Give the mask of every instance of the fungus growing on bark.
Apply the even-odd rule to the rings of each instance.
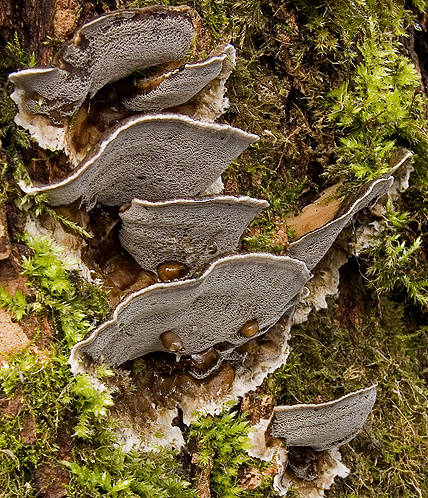
[[[361,210],[367,207],[373,202],[386,193],[395,179],[391,176],[379,178],[365,185],[358,191],[356,195],[339,210],[335,218],[321,227],[306,234],[296,241],[290,244],[287,251],[287,255],[305,262],[309,269],[313,269],[325,255],[340,233],[356,214]]]
[[[98,328],[86,339],[73,348],[71,360],[76,360],[82,352],[96,361],[104,361],[110,365],[118,365],[154,351],[168,351],[161,339],[165,333],[174,334],[175,342],[180,341],[182,345],[181,354],[195,354],[221,343],[229,343],[236,346],[243,344],[251,339],[240,333],[242,326],[251,320],[256,320],[259,328],[257,335],[263,334],[277,322],[287,308],[287,304],[303,287],[311,275],[304,263],[284,256],[276,256],[260,253],[230,256],[215,261],[200,278],[164,284],[159,283],[130,295],[116,308],[112,319]]]
[[[196,199],[182,199],[155,203],[134,199],[129,209],[120,214],[122,221],[120,236],[121,244],[136,260],[143,268],[153,271],[162,263],[169,261],[180,262],[195,269],[210,261],[214,257],[236,249],[241,235],[248,224],[262,209],[269,205],[266,201],[243,197],[219,196],[219,197]]]
[[[171,7],[153,6],[140,9],[117,11],[102,16],[86,24],[75,33],[72,43],[65,45],[61,54],[60,58],[67,67],[86,73],[91,81],[90,94],[92,96],[107,83],[118,80],[137,70],[182,59],[190,48],[195,33],[189,7]]]
[[[11,96],[24,116],[42,114],[48,116],[52,122],[57,125],[61,124],[64,118],[71,116],[78,107],[83,103],[90,88],[90,81],[84,76],[79,76],[54,66],[53,68],[40,68],[26,69],[9,75],[9,79],[15,86],[15,91]],[[18,124],[25,127],[25,118],[19,116]]]
[[[151,83],[151,79],[147,82],[143,81],[139,84],[141,93],[137,93],[131,97],[124,99],[123,103],[126,108],[135,111],[144,112],[165,109],[181,105],[188,101],[219,75],[222,69],[226,54],[211,57],[204,61],[193,64],[186,64],[183,68],[177,69],[162,76],[158,85],[145,92],[145,83]]]
[[[134,72],[148,67],[182,59],[190,48],[194,35],[194,28],[189,8],[185,6],[177,7],[152,6],[140,9],[117,11],[104,15],[82,26],[75,34],[72,41],[64,45],[58,59],[58,67],[42,69],[30,69],[10,74],[10,79],[15,85],[17,91],[12,96],[23,114],[19,120],[19,124],[25,127],[25,114],[42,114],[48,116],[52,123],[59,125],[66,118],[71,116],[80,106],[89,93],[92,98],[97,91],[108,83],[116,81]]]
[[[232,161],[257,139],[257,136],[227,125],[198,122],[185,116],[168,114],[131,118],[114,129],[95,147],[89,156],[70,177],[60,182],[42,187],[29,188],[21,184],[24,191],[30,194],[45,193],[50,204],[54,206],[69,204],[80,198],[82,204],[90,209],[98,202],[111,206],[129,203],[134,197],[154,201],[199,195],[216,180]]]
[[[213,122],[225,112],[229,104],[229,100],[225,95],[227,90],[226,83],[234,68],[236,63],[236,50],[231,44],[223,46],[219,46],[210,54],[211,56],[226,55],[219,75],[209,83],[197,94],[188,102],[176,108],[175,111],[188,115],[193,118],[205,121]]]
[[[345,444],[356,436],[364,424],[375,402],[376,396],[376,384],[368,388],[353,392],[338,399],[330,402],[318,404],[301,404],[290,406],[278,406],[274,408],[274,412],[271,433],[273,437],[284,439],[287,446],[308,446],[318,451],[326,450]]]

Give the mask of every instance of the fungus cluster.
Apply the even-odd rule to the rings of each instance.
[[[122,79],[135,71],[158,65],[179,61],[187,54],[195,34],[189,7],[161,7],[157,6],[144,9],[117,11],[98,18],[86,24],[77,31],[72,40],[63,47],[58,57],[57,66],[52,68],[30,69],[11,74],[10,79],[16,87],[15,99],[21,112],[33,115],[42,114],[47,116],[53,124],[60,125],[80,107],[88,95],[92,97],[106,84]]]
[[[73,348],[71,360],[77,360],[84,355],[95,361],[117,366],[151,352],[168,352],[178,355],[196,355],[208,350],[221,361],[221,349],[232,350],[265,333],[298,303],[313,269],[324,256],[339,234],[359,211],[374,202],[387,191],[393,180],[391,175],[370,182],[329,222],[292,243],[283,257],[262,253],[236,254],[240,237],[248,224],[268,203],[263,200],[207,194],[227,167],[258,137],[233,127],[210,122],[224,106],[224,85],[234,61],[234,49],[229,45],[220,47],[206,61],[183,64],[195,33],[190,9],[186,7],[150,7],[110,13],[84,25],[61,51],[55,67],[24,70],[9,76],[15,87],[14,98],[19,110],[17,121],[37,136],[47,130],[47,135],[40,140],[41,146],[57,145],[72,133],[73,117],[83,109],[90,114],[94,96],[107,85],[149,68],[151,76],[140,77],[127,94],[119,91],[115,118],[68,178],[50,185],[21,188],[29,194],[44,193],[52,206],[66,205],[79,200],[89,211],[98,203],[109,206],[121,206],[120,242],[144,269],[157,273],[161,282],[127,296],[117,307],[112,318]],[[308,446],[320,450],[339,445],[355,436],[367,417],[375,401],[375,388],[371,387],[327,404],[276,408],[272,428],[272,436],[284,438],[287,445]],[[54,128],[58,131],[53,140],[50,134]]]

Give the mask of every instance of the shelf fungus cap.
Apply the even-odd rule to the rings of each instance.
[[[391,176],[377,178],[363,186],[338,212],[335,219],[316,229],[304,235],[296,241],[290,244],[287,250],[287,255],[305,262],[309,269],[313,269],[325,255],[340,233],[357,213],[361,210],[369,206],[388,191],[395,179]]]
[[[199,278],[169,283],[159,283],[130,295],[114,311],[113,318],[99,327],[86,339],[73,348],[71,362],[75,362],[82,353],[90,356],[93,360],[105,362],[110,365],[118,365],[154,351],[169,351],[165,346],[165,332],[171,339],[175,350],[180,344],[180,354],[195,354],[221,343],[226,342],[238,346],[267,331],[277,322],[287,308],[287,303],[300,291],[311,276],[310,272],[302,262],[283,256],[277,256],[261,253],[227,256],[214,262]],[[249,338],[241,333],[242,326],[252,320],[258,321],[258,332]]]
[[[115,11],[100,17],[84,25],[75,33],[72,43],[66,44],[61,53],[61,58],[72,71],[81,71],[87,73],[90,80],[90,92],[91,96],[108,83],[116,81],[125,77],[137,70],[152,66],[182,59],[187,53],[191,45],[195,32],[190,8],[186,6],[175,7],[155,6],[145,8]]]
[[[199,195],[218,178],[231,162],[259,137],[228,125],[199,122],[185,116],[172,114],[160,114],[141,116],[129,119],[110,132],[92,151],[71,176],[60,182],[48,186],[29,188],[21,183],[21,187],[27,194],[45,193],[49,203],[54,206],[70,204],[80,198],[83,205],[90,209],[98,202],[111,206],[115,206],[129,203],[135,198],[157,201],[185,197],[193,197]]]
[[[25,116],[40,114],[48,116],[54,124],[60,125],[64,119],[72,115],[76,108],[80,107],[86,97],[89,90],[89,81],[85,76],[72,75],[67,71],[54,67],[52,68],[41,68],[27,69],[17,72],[9,74],[9,80],[15,85],[15,90],[12,94],[11,97],[17,105],[20,112]]]
[[[151,90],[139,93],[127,98],[123,102],[124,106],[130,110],[142,112],[153,111],[179,106],[187,102],[204,88],[208,83],[217,78],[223,68],[223,64],[228,54],[224,54],[211,57],[204,61],[192,64],[186,64],[184,67],[171,72],[164,75],[158,85],[154,86]]]
[[[284,439],[287,446],[308,446],[318,451],[326,450],[343,445],[353,439],[362,428],[376,400],[376,384],[368,388],[356,391],[331,402],[319,404],[301,404],[290,406],[276,406],[274,410],[271,432],[273,437]]]
[[[246,197],[218,196],[218,197],[195,199],[181,199],[156,203],[134,199],[128,209],[119,215],[122,219],[122,227],[120,233],[121,244],[145,270],[155,271],[158,266],[167,261],[172,261],[182,263],[193,269],[200,267],[216,257],[236,249],[243,231],[250,222],[261,210],[269,205],[267,201]]]
[[[31,131],[35,137],[43,132],[31,130],[30,115],[39,114],[46,115],[53,124],[61,125],[82,105],[88,94],[93,97],[97,91],[107,84],[123,78],[138,70],[179,60],[185,57],[192,43],[195,33],[192,17],[191,9],[185,6],[177,7],[154,6],[138,9],[114,11],[89,22],[76,31],[72,41],[64,45],[58,58],[58,67],[28,69],[11,74],[10,79],[16,89],[11,98],[17,103],[20,113],[19,124]],[[47,127],[46,123],[41,123],[40,127]]]

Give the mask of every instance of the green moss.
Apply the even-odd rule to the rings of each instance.
[[[62,332],[63,340],[69,349],[92,330],[98,320],[105,317],[108,311],[108,302],[104,293],[96,287],[79,281],[78,277],[72,273],[65,262],[61,258],[61,250],[48,239],[44,238],[35,239],[26,234],[21,238],[24,243],[34,251],[34,255],[30,257],[22,257],[22,271],[29,279],[30,285],[36,293],[36,302],[43,308],[50,310],[58,323]]]
[[[0,286],[0,307],[4,308],[11,313],[14,319],[18,321],[22,319],[27,312],[27,302],[25,297],[23,293],[17,290],[12,297],[6,289]]]
[[[210,490],[213,497],[223,498],[259,496],[266,498],[276,496],[272,488],[272,480],[264,476],[260,487],[253,491],[247,491],[239,486],[239,471],[245,465],[254,467],[262,471],[267,464],[249,456],[246,450],[250,448],[249,439],[249,433],[251,429],[245,414],[239,414],[235,406],[235,402],[225,404],[225,410],[218,416],[208,416],[202,413],[191,425],[187,436],[188,440],[195,438],[198,446],[198,464],[201,468],[212,465],[210,476]]]
[[[5,52],[5,57],[3,57],[0,64],[0,68],[4,68],[13,70],[17,70],[23,68],[34,67],[36,64],[36,59],[34,53],[29,55],[22,46],[17,33],[15,32],[11,40],[7,42],[4,50]]]
[[[428,281],[426,277],[428,268],[424,260],[421,236],[414,238],[414,234],[408,227],[410,215],[407,211],[400,213],[393,210],[392,205],[388,203],[386,211],[379,228],[379,233],[371,237],[368,247],[362,253],[365,270],[369,283],[374,289],[376,293],[389,295],[404,290],[410,299],[423,308],[428,307]]]
[[[201,415],[191,426],[189,436],[197,438],[199,450],[198,461],[201,467],[207,466],[212,462],[212,468],[210,478],[210,485],[213,496],[228,498],[242,495],[244,491],[238,484],[238,472],[240,467],[249,458],[245,451],[248,447],[248,435],[249,429],[248,422],[235,411],[225,411],[222,415],[215,417]]]
[[[307,44],[307,50],[317,50],[324,56],[333,57],[332,62],[342,62],[349,66],[358,54],[357,47],[364,35],[368,22],[372,21],[376,26],[377,31],[389,39],[407,36],[406,29],[413,21],[411,12],[406,9],[404,0],[317,0],[313,1],[303,0],[294,0],[293,3],[304,16],[307,28],[312,35]]]
[[[197,493],[190,487],[190,483],[184,479],[183,472],[177,462],[177,457],[174,453],[163,450],[158,453],[148,453],[144,454],[134,451],[126,453],[110,445],[93,450],[81,452],[79,458],[86,463],[80,464],[73,462],[64,462],[70,470],[73,477],[69,490],[70,496],[82,496],[101,497],[105,496],[129,498],[137,497],[150,498],[154,497],[165,498],[197,498]]]
[[[371,24],[365,35],[364,41],[359,47],[363,61],[357,66],[355,76],[350,82],[346,82],[330,93],[332,105],[329,119],[335,122],[344,132],[336,152],[337,161],[327,168],[328,176],[344,178],[353,185],[365,182],[381,175],[389,170],[389,161],[393,148],[398,144],[410,147],[427,146],[428,137],[424,128],[426,99],[419,93],[420,81],[414,65],[398,52],[398,44],[386,41],[377,33],[375,25]]]

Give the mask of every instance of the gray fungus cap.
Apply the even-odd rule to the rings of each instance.
[[[71,176],[60,182],[42,187],[28,187],[20,183],[22,189],[27,193],[32,194],[45,193],[51,206],[68,205],[80,198],[83,205],[90,209],[98,202],[111,206],[118,206],[130,202],[135,198],[154,201],[197,196],[213,184],[234,159],[259,137],[227,125],[201,122],[182,115],[166,114],[142,116],[129,119],[107,134]]]
[[[358,212],[367,207],[387,192],[395,179],[391,176],[379,178],[363,186],[357,195],[355,200],[343,214],[339,212],[337,217],[333,220],[318,228],[304,235],[296,241],[290,244],[287,250],[287,255],[305,262],[309,269],[313,269],[325,255],[340,233]]]
[[[261,210],[269,205],[267,201],[246,197],[218,196],[217,197],[196,199],[181,199],[156,203],[134,199],[128,209],[120,215],[122,222],[120,233],[121,244],[145,270],[155,271],[158,265],[167,261],[181,262],[193,270],[209,262],[212,258],[236,249],[244,229]]]
[[[96,329],[89,337],[76,345],[72,351],[71,360],[76,360],[82,352],[88,355],[94,360],[112,365],[118,365],[154,351],[168,351],[160,339],[163,334],[172,334],[180,344],[180,354],[196,354],[224,341],[236,346],[246,343],[250,338],[239,332],[247,322],[256,321],[258,334],[263,334],[279,320],[286,310],[289,302],[300,291],[311,276],[304,263],[284,256],[276,256],[260,253],[243,255],[229,256],[215,261],[199,278],[165,284],[156,284],[128,296],[114,311],[113,318]]]
[[[138,93],[123,100],[123,104],[127,108],[134,111],[144,112],[160,110],[178,106],[187,102],[213,80],[218,77],[223,67],[223,63],[227,56],[225,53],[221,55],[211,57],[204,61],[192,64],[186,64],[184,67],[163,75],[158,85],[154,86],[150,91]]]
[[[61,120],[72,115],[80,106],[89,94],[92,98],[97,91],[107,84],[123,78],[138,70],[144,69],[152,66],[180,60],[185,57],[191,45],[195,33],[190,8],[185,6],[175,7],[152,6],[145,8],[117,11],[101,16],[82,26],[75,34],[71,42],[64,45],[59,56],[58,68],[37,68],[20,71],[10,75],[10,80],[18,90],[24,93],[23,109],[30,113],[47,115],[53,123],[60,124]]]
[[[316,404],[300,404],[292,406],[276,406],[274,410],[271,432],[272,437],[283,438],[287,446],[308,446],[318,451],[325,450],[340,446],[353,439],[362,428],[376,400],[376,384],[368,388],[356,391],[331,402]]]

